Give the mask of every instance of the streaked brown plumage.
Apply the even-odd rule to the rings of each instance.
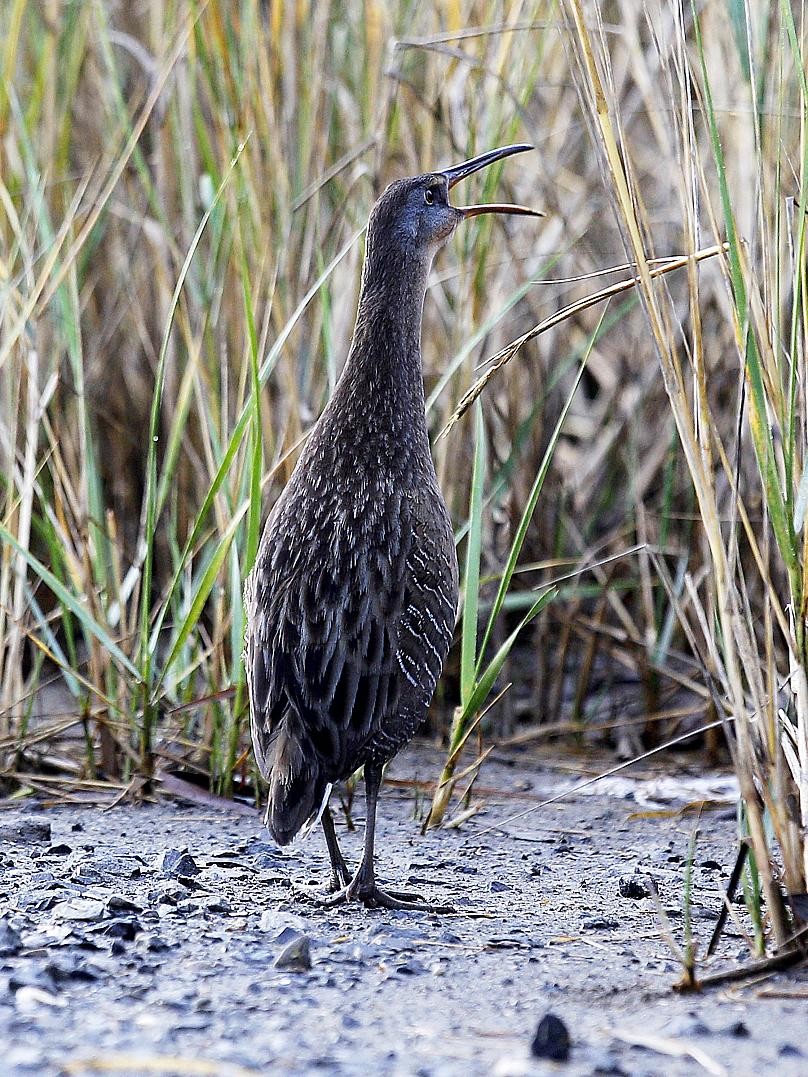
[[[420,345],[422,308],[433,255],[462,219],[484,212],[533,213],[524,207],[503,205],[451,207],[447,192],[458,180],[503,157],[532,147],[506,146],[451,169],[392,183],[375,205],[369,223],[357,320],[348,359],[332,397],[312,431],[291,478],[267,519],[256,562],[245,586],[247,624],[245,656],[254,746],[259,767],[269,784],[266,821],[273,838],[283,846],[310,822],[321,816],[331,861],[334,898],[395,907],[412,903],[375,886],[373,852],[376,800],[384,765],[410,740],[426,713],[451,642],[458,596],[458,574],[451,522],[437,482],[425,420]],[[327,802],[332,784],[348,776],[364,765],[368,811],[364,855],[352,879],[340,852]]]

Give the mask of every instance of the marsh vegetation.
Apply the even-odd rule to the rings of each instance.
[[[456,641],[430,724],[449,752],[432,807],[433,823],[468,805],[476,758],[490,743],[557,737],[639,753],[687,735],[706,762],[727,745],[740,782],[739,836],[752,848],[745,875],[758,948],[787,949],[804,934],[798,902],[808,889],[808,734],[806,529],[808,101],[803,7],[783,0],[453,2],[444,4],[320,2],[8,3],[0,8],[0,752],[6,790],[114,798],[172,770],[219,794],[255,795],[242,668],[242,581],[254,558],[261,518],[288,476],[307,431],[332,390],[350,338],[367,213],[384,184],[519,138],[538,147],[530,166],[483,175],[479,201],[494,194],[544,209],[543,223],[478,218],[441,254],[427,297],[423,346],[427,409],[437,469],[455,524],[464,586]],[[441,437],[461,402],[469,411]]]

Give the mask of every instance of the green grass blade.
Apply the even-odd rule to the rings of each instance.
[[[511,545],[506,563],[489,617],[481,645],[475,671],[478,676],[497,618],[504,603],[544,482],[548,473],[562,428],[587,364],[593,346],[597,339],[606,314],[605,308],[589,341],[574,382],[555,425],[527,500],[515,535]]]
[[[461,704],[465,709],[474,689],[475,671],[477,660],[477,635],[482,534],[482,510],[486,463],[486,435],[482,409],[479,401],[475,406],[475,450],[470,497],[469,528],[467,540],[463,598],[461,652]]]
[[[497,650],[477,680],[455,728],[463,733],[468,722],[480,709],[490,694],[497,678],[517,639],[523,630],[556,596],[558,592],[557,588],[551,588],[546,591],[535,601],[516,627]]]
[[[12,547],[26,562],[31,569],[46,586],[51,589],[61,603],[71,611],[85,632],[97,639],[107,650],[112,658],[138,682],[140,677],[138,669],[98,622],[91,616],[78,598],[40,561],[28,550],[18,543],[15,537],[4,525],[0,524],[0,537]]]
[[[245,574],[251,570],[256,554],[260,535],[261,511],[261,479],[263,468],[263,443],[260,398],[260,383],[258,353],[259,345],[254,316],[252,293],[249,277],[249,271],[242,241],[241,248],[241,276],[243,300],[248,331],[250,362],[252,417],[252,446],[249,481],[250,491],[247,537],[243,568]]]
[[[157,449],[169,340],[180,296],[193,259],[206,227],[216,205],[221,197],[246,145],[246,140],[240,144],[225,173],[215,195],[200,221],[185,257],[172,295],[159,356],[150,416],[146,470],[145,511],[145,552],[141,582],[139,663],[144,690],[148,693],[151,680],[152,661],[157,637],[150,637],[152,575],[158,502]]]
[[[198,622],[205,604],[215,583],[230,548],[231,543],[236,532],[249,508],[249,501],[245,501],[240,508],[217,543],[215,550],[200,579],[186,615],[178,628],[168,655],[163,665],[158,679],[155,685],[155,691],[161,686],[178,657],[186,641]]]

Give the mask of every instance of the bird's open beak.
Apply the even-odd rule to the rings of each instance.
[[[492,150],[443,171],[442,174],[446,177],[449,190],[463,179],[477,171],[501,159],[514,154],[532,150],[533,146],[526,144],[515,144]],[[467,218],[488,213],[495,213],[544,217],[543,213],[525,206],[501,203],[454,207]]]

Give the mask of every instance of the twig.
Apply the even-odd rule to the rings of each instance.
[[[806,961],[806,953],[795,941],[793,947],[769,957],[721,972],[699,978],[696,985],[699,990],[724,984],[743,981],[756,976],[784,970]],[[679,985],[675,985],[674,990],[683,990]],[[807,934],[804,941],[808,941]]]
[[[515,356],[525,344],[561,322],[605,300],[634,288],[641,283],[641,276],[635,275],[564,307],[509,344],[490,359],[491,366],[484,373],[465,393],[439,436],[444,438],[484,390],[493,376]],[[715,256],[729,249],[728,244],[724,243],[705,248],[692,254],[672,258],[663,264],[648,269],[648,275],[652,279],[685,267],[692,262],[698,262]]]
[[[729,904],[734,898],[749,851],[749,845],[747,840],[742,840],[739,848],[738,855],[725,891],[725,899],[723,904],[706,952],[708,957],[714,953],[724,929],[729,911]]]

